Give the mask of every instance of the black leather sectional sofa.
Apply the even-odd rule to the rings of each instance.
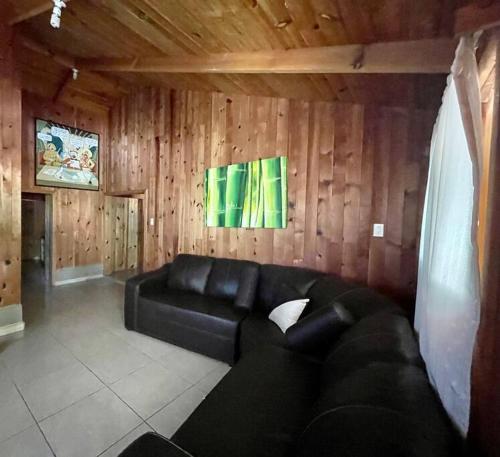
[[[336,277],[305,269],[180,254],[173,263],[156,271],[135,277],[126,283],[125,322],[127,327],[231,363],[233,367],[180,428],[170,440],[151,433],[143,435],[122,453],[123,457],[175,456],[210,457],[308,456],[321,457],[438,457],[461,455],[462,444],[429,383],[411,326],[399,307],[373,290],[352,285]],[[311,299],[301,319],[284,334],[268,317],[269,312],[283,302],[301,296]]]

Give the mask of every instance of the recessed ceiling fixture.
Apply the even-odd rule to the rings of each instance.
[[[50,21],[50,25],[54,28],[56,28],[56,29],[60,27],[60,22],[62,13],[62,9],[66,7],[66,5],[65,1],[61,0],[53,0],[54,5]]]
[[[291,20],[284,20],[275,24],[275,27],[279,29],[284,28],[291,23]]]

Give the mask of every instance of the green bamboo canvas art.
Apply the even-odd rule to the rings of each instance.
[[[224,167],[210,168],[205,171],[205,223],[209,227],[277,228],[286,228],[288,199],[287,192],[287,157],[275,157],[244,163],[233,164]]]

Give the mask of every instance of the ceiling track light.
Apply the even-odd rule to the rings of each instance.
[[[54,5],[50,21],[50,25],[54,28],[58,29],[60,26],[60,22],[62,13],[62,9],[66,7],[66,5],[65,1],[61,0],[53,0]]]

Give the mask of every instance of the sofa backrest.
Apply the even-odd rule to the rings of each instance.
[[[173,262],[168,275],[167,283],[169,288],[193,292],[203,294],[205,290],[212,267],[214,262],[214,258],[210,257],[186,254],[179,254]]]
[[[208,280],[205,292],[208,295],[218,298],[232,300],[236,306],[249,309],[253,306],[259,275],[259,264],[250,261],[216,258],[214,261]]]
[[[311,300],[305,311],[304,316],[326,305],[332,305],[334,302],[341,303],[353,316],[357,320],[382,311],[402,312],[402,310],[398,305],[388,298],[372,289],[350,283],[335,275],[325,275],[317,281],[308,292],[308,296]]]
[[[305,316],[316,310],[328,305],[332,305],[336,300],[337,297],[357,287],[346,281],[338,276],[329,274],[321,277],[314,283],[308,292],[308,297],[310,302],[304,313]]]
[[[172,263],[168,277],[168,287],[204,294],[223,299],[233,300],[237,306],[249,309],[253,307],[267,314],[281,304],[278,296],[281,285],[286,285],[296,290],[301,296],[309,298],[310,302],[303,313],[303,317],[326,305],[331,305],[335,302],[340,303],[358,320],[383,310],[402,313],[401,308],[389,299],[369,288],[354,285],[337,276],[305,268],[284,266],[269,264],[261,265],[250,261],[186,254],[179,254]]]
[[[283,304],[276,300],[276,293],[281,285],[285,284],[294,288],[303,296],[307,296],[310,289],[318,279],[324,275],[324,273],[309,269],[268,264],[262,265],[261,264],[257,297],[255,307],[260,310],[268,314],[276,307]]]
[[[311,421],[298,440],[294,454],[295,457],[372,457],[376,456],[393,457],[456,457],[463,455],[460,448],[460,441],[449,424],[445,424],[446,418],[442,421],[417,421],[409,414],[382,407],[351,404],[333,408],[316,417]]]
[[[362,319],[347,330],[340,337],[331,347],[326,356],[323,368],[323,381],[326,385],[348,375],[353,371],[363,368],[368,364],[379,362],[408,364],[423,367],[423,362],[420,356],[418,344],[408,320],[404,316],[387,312],[381,312]]]
[[[429,382],[412,329],[406,317],[385,310],[362,319],[343,334],[332,346],[323,364],[319,395],[310,412],[308,423],[299,439],[296,457],[314,456],[359,457],[379,455],[416,457],[460,455],[460,442],[445,412]]]

